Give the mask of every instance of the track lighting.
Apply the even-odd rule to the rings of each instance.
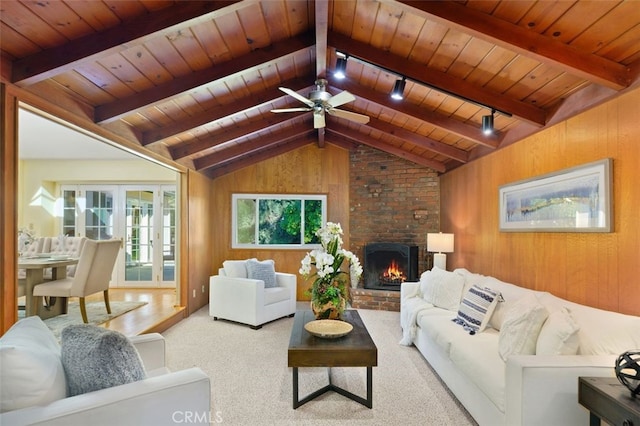
[[[395,81],[394,87],[391,93],[391,97],[396,100],[402,100],[404,96],[403,95],[404,90],[406,82],[404,77],[401,79],[399,79]]]
[[[493,133],[494,131],[494,118],[495,110],[491,109],[491,115],[488,115],[482,116],[482,131],[485,135],[489,135]]]
[[[370,66],[402,78],[397,78],[390,96],[395,100],[402,100],[404,97],[403,93],[407,79],[422,86],[430,88],[446,95],[455,97],[462,100],[491,110],[491,115],[482,116],[482,130],[484,134],[489,135],[494,132],[494,117],[496,112],[506,117],[512,117],[512,113],[494,108],[490,105],[485,104],[478,101],[439,87],[410,75],[408,77],[403,75],[397,70],[386,67],[353,54],[335,50],[338,58],[334,75],[337,78],[342,78],[338,72],[346,70],[346,58]]]
[[[345,78],[346,76],[347,58],[345,57],[339,57],[336,62],[336,67],[334,73],[334,77],[337,79],[341,80]]]

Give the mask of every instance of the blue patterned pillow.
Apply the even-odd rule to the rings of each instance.
[[[275,269],[273,260],[258,261],[254,259],[249,259],[246,263],[247,272],[248,278],[252,279],[261,280],[264,282],[264,288],[272,288],[277,286],[276,279]]]
[[[489,321],[499,299],[501,299],[501,294],[488,288],[482,288],[474,284],[468,291],[462,300],[460,304],[457,317],[453,321],[461,325],[472,334],[483,331]]]

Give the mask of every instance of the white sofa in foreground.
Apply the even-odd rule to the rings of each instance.
[[[147,378],[68,397],[70,372],[63,367],[61,348],[56,339],[39,317],[33,316],[19,321],[0,338],[0,369],[2,376],[0,387],[0,425],[18,426],[23,425],[132,425],[141,426],[150,425],[193,424],[208,425],[211,418],[210,408],[211,400],[210,379],[200,368],[192,368],[170,373],[165,365],[165,340],[160,334],[149,334],[129,338],[138,354]],[[93,372],[95,377],[113,379],[118,374],[110,374],[98,367]],[[123,357],[110,355],[116,364],[123,364]],[[116,346],[110,337],[101,344]]]
[[[549,293],[530,290],[461,269],[449,272],[435,268],[424,273],[418,283],[403,283],[401,289],[401,324],[403,331],[402,344],[415,346],[458,399],[481,426],[508,426],[529,425],[552,426],[585,425],[589,422],[589,412],[578,403],[578,376],[615,376],[614,367],[616,359],[623,352],[640,348],[640,318],[597,309],[566,301]]]

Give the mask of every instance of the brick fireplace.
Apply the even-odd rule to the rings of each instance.
[[[395,243],[418,247],[417,279],[421,273],[430,268],[428,256],[425,251],[427,233],[440,231],[440,198],[438,173],[431,169],[382,152],[367,146],[361,145],[351,151],[350,183],[350,238],[349,249],[365,262],[365,247],[372,242]],[[399,311],[400,292],[365,288],[364,277],[359,287],[352,290],[352,305],[357,308]]]

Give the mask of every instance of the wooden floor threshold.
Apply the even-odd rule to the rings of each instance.
[[[187,312],[185,307],[176,307],[177,310],[174,314],[164,318],[159,321],[155,324],[148,328],[143,330],[140,334],[157,333],[161,333],[172,327],[183,319],[187,317]]]

